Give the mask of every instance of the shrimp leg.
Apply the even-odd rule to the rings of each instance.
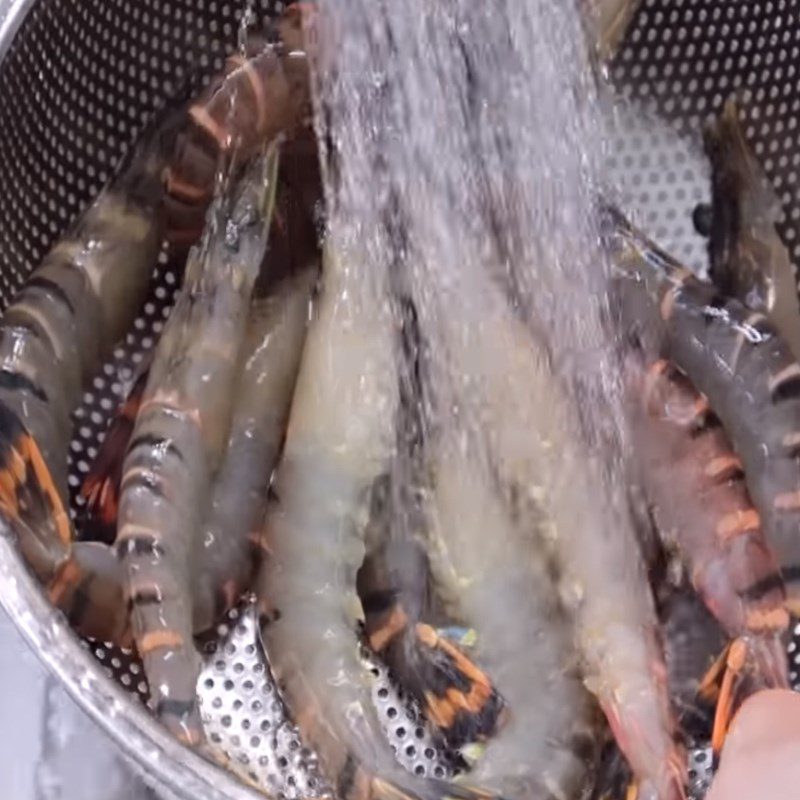
[[[25,558],[55,604],[65,611],[78,630],[89,637],[122,639],[125,627],[124,614],[104,613],[102,602],[120,596],[122,583],[111,564],[113,553],[71,544],[71,527],[66,510],[66,455],[73,412],[85,387],[117,340],[128,330],[144,296],[162,239],[161,203],[163,198],[160,174],[176,135],[176,115],[157,120],[112,185],[102,192],[68,235],[47,256],[6,311],[0,324],[0,390],[5,448],[2,463],[2,505]]]
[[[140,371],[121,407],[113,418],[97,455],[80,487],[80,494],[84,501],[84,507],[79,526],[81,537],[86,540],[113,544],[116,537],[119,496],[124,458],[137,418],[149,375],[149,358]]]
[[[223,197],[210,213],[214,218],[201,248],[190,254],[186,282],[158,345],[123,470],[116,548],[127,579],[133,634],[149,680],[157,714],[175,736],[192,745],[203,741],[195,693],[200,664],[192,639],[192,566],[197,548],[196,537],[201,525],[203,502],[210,490],[212,475],[223,455],[231,419],[232,394],[230,390],[236,371],[245,329],[246,312],[267,240],[275,188],[277,150],[272,146],[268,155],[257,160],[241,181],[233,198]]]

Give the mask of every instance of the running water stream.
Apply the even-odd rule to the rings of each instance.
[[[428,355],[423,426],[431,464],[466,464],[485,492],[501,494],[521,534],[521,546],[552,551],[563,576],[557,589],[574,617],[585,683],[597,697],[642,784],[642,798],[680,798],[681,772],[654,633],[654,613],[628,510],[623,450],[624,434],[613,337],[609,334],[605,290],[608,268],[601,252],[595,201],[599,184],[603,125],[578,10],[572,3],[547,0],[442,1],[334,0],[320,4],[329,47],[316,72],[319,140],[329,143],[326,180],[330,246],[346,261],[357,260],[362,275],[388,276],[394,295],[413,302]],[[529,729],[522,745],[497,745],[505,776],[528,781],[527,764],[515,761],[537,734]],[[505,609],[508,627],[521,629],[532,623]],[[489,548],[493,532],[488,530],[475,547]],[[536,686],[526,663],[516,671]],[[545,784],[561,782],[560,776],[537,775]],[[493,570],[488,549],[484,571]]]
[[[319,93],[328,113],[319,117],[334,145],[336,181],[329,174],[328,187],[336,235],[370,244],[372,255],[390,265],[406,264],[406,275],[436,266],[436,279],[454,302],[464,302],[469,273],[487,275],[546,349],[556,371],[593,398],[586,429],[605,430],[617,406],[611,341],[604,326],[607,267],[600,251],[595,206],[604,129],[578,11],[572,4],[535,0],[481,4],[452,0],[431,6],[418,0],[395,4],[365,0],[330,3],[326,13],[336,42],[330,67],[320,77]]]

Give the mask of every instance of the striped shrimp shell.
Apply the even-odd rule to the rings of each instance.
[[[598,494],[604,478],[594,455],[581,447],[569,398],[549,369],[546,355],[537,349],[537,343],[516,320],[486,274],[462,267],[459,277],[460,322],[456,331],[443,307],[429,319],[429,326],[442,325],[439,340],[458,374],[466,376],[460,401],[483,427],[490,453],[506,491],[519,491],[524,505],[540,507],[548,520],[541,535],[551,546],[562,572],[560,591],[568,607],[574,611],[588,688],[598,697],[630,762],[648,792],[662,799],[682,796],[683,763],[673,740],[673,722],[666,693],[663,662],[655,638],[655,615],[629,518]]]
[[[794,613],[800,610],[800,462],[797,457],[800,439],[800,369],[788,344],[778,335],[761,312],[751,312],[735,300],[721,295],[714,287],[699,280],[657,248],[618,215],[611,213],[612,243],[627,303],[636,304],[630,313],[638,320],[637,333],[654,350],[668,356],[704,396],[717,414],[743,466],[748,489],[758,511],[768,542],[776,554],[788,595],[787,608]]]
[[[248,583],[252,572],[254,541],[260,537],[266,505],[268,484],[280,452],[305,335],[311,289],[317,277],[316,268],[308,267],[299,273],[285,278],[274,292],[253,302],[244,345],[241,372],[234,392],[237,397],[226,454],[216,475],[209,513],[204,525],[201,548],[197,558],[194,622],[196,630],[207,630],[223,611],[233,606]]]
[[[238,184],[235,198],[223,197],[210,212],[213,218],[201,248],[190,255],[185,285],[158,345],[124,465],[116,546],[127,576],[132,625],[138,651],[143,658],[158,714],[178,737],[195,745],[203,739],[194,695],[200,660],[192,642],[192,566],[196,557],[197,538],[214,471],[223,457],[232,413],[232,388],[245,331],[246,310],[266,245],[271,204],[265,210],[265,194],[274,194],[277,152],[273,147],[267,156],[257,160]]]

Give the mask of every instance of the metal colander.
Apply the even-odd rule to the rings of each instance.
[[[178,91],[198,87],[220,69],[234,45],[244,4],[225,0],[0,0],[0,302],[4,307],[50,247],[101,188],[152,113]],[[797,136],[800,117],[800,0],[644,0],[610,69],[618,103],[610,116],[609,174],[622,188],[622,203],[648,233],[697,270],[706,267],[705,241],[693,229],[692,213],[697,203],[709,200],[708,171],[700,141],[703,119],[719,110],[731,90],[749,90],[746,132],[784,204],[784,218],[779,230],[796,261],[800,260],[800,143]],[[260,796],[246,781],[287,797],[312,796],[321,786],[312,755],[303,748],[278,699],[258,637],[253,609],[245,604],[205,644],[208,660],[198,685],[208,740],[232,767],[226,771],[179,746],[146,711],[147,688],[140,665],[127,653],[77,639],[28,575],[8,537],[0,536],[0,601],[35,650],[81,707],[115,740],[124,754],[167,797],[241,800]],[[162,254],[148,299],[139,318],[83,398],[69,452],[73,513],[77,511],[75,490],[96,453],[110,415],[125,392],[136,364],[153,345],[171,306],[177,283],[175,266]],[[396,694],[376,666],[375,697],[391,741],[406,765],[416,773],[446,775],[450,767],[446,756],[436,751],[415,714]],[[694,752],[691,773],[698,795],[707,781],[708,753]],[[257,0],[253,7],[259,25],[281,8],[274,0]]]

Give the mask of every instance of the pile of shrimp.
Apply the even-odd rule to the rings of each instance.
[[[0,513],[28,566],[79,635],[135,648],[145,667],[155,716],[181,741],[211,758],[195,696],[201,661],[194,637],[210,628],[249,591],[257,595],[265,645],[287,709],[338,798],[628,798],[678,800],[686,795],[685,747],[710,739],[718,755],[732,714],[749,692],[788,684],[785,650],[791,615],[800,609],[800,316],[788,256],[775,229],[779,207],[742,133],[733,99],[706,135],[712,168],[711,281],[700,280],[657,247],[611,206],[598,200],[605,251],[616,269],[608,288],[630,436],[628,506],[605,503],[602,455],[582,433],[577,400],[490,271],[465,264],[459,287],[443,285],[434,269],[403,272],[393,258],[392,225],[377,219],[371,249],[346,224],[352,209],[323,188],[324,159],[314,129],[314,76],[332,77],[318,11],[297,2],[277,21],[275,41],[250,44],[230,60],[225,73],[185,106],[158,115],[115,178],[38,267],[0,319]],[[81,491],[87,503],[76,524],[68,516],[67,457],[72,417],[84,390],[136,317],[164,239],[185,261],[182,287],[162,334],[109,428]],[[459,768],[451,781],[429,779],[404,772],[381,729],[360,647],[382,661]],[[461,380],[444,381],[436,361],[444,349]],[[447,425],[436,409],[453,409]],[[342,172],[333,183],[360,179]]]

